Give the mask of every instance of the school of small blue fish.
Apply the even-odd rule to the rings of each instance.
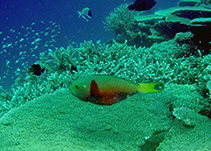
[[[2,68],[3,72],[0,72],[0,83],[4,83],[2,79],[5,79],[8,75],[14,79],[17,74],[27,68],[31,65],[36,61],[38,60],[39,53],[49,49],[55,49],[56,38],[60,33],[61,27],[56,22],[50,21],[47,22],[43,21],[37,21],[33,22],[27,26],[26,25],[22,26],[18,29],[11,29],[8,31],[0,31],[0,48],[1,61],[5,61],[6,65],[6,70]],[[150,9],[157,3],[157,0],[136,0],[134,3],[128,6],[128,10],[142,11]],[[77,11],[79,16],[89,22],[92,18],[92,12],[90,8],[86,7],[81,10],[82,11]],[[63,37],[72,44],[75,42],[70,42],[66,36]],[[37,76],[43,72],[35,72]],[[9,70],[13,69],[13,74]],[[8,60],[2,60],[6,58]],[[16,71],[14,70],[17,67]],[[12,76],[14,73],[15,72],[14,76]],[[42,70],[37,70],[40,71]]]
[[[57,37],[60,33],[61,27],[55,22],[51,21],[47,22],[42,21],[38,22],[33,22],[27,26],[22,26],[18,29],[11,29],[8,31],[0,31],[0,40],[1,38],[0,45],[0,53],[2,60],[6,62],[6,64],[7,70],[3,70],[0,74],[0,82],[3,83],[3,79],[7,77],[7,75],[11,75],[13,74],[9,72],[14,66],[18,66],[17,71],[16,69],[15,73],[22,71],[24,66],[25,67],[31,66],[29,65],[34,63],[30,63],[29,61],[34,60],[32,61],[38,60],[39,53],[47,49],[54,49],[55,47],[56,39]],[[8,60],[3,60],[5,58]],[[14,78],[14,76],[11,77]]]

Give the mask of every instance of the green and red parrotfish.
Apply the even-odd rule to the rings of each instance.
[[[118,102],[123,100],[137,93],[152,93],[159,92],[163,91],[165,85],[161,82],[149,83],[142,83],[138,84],[124,79],[112,76],[102,75],[94,75],[92,76],[87,76],[72,82],[71,86],[70,84],[70,89],[73,94],[74,95],[80,99],[84,101],[88,101],[96,104],[105,105],[111,105]]]

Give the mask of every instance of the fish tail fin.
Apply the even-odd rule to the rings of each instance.
[[[82,17],[80,16],[82,15],[80,11],[76,11],[78,12],[78,18]]]
[[[162,82],[157,82],[153,83],[140,83],[138,87],[138,92],[143,93],[153,93],[160,92],[164,90],[164,83]]]

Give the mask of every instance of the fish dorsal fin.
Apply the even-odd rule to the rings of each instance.
[[[91,88],[90,92],[91,94],[89,95],[94,96],[99,96],[99,89],[97,84],[95,80],[92,80],[91,85],[91,86],[90,90]]]

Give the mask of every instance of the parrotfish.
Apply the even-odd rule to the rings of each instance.
[[[152,93],[159,92],[163,91],[164,87],[164,83],[160,82],[148,83],[140,83],[138,84],[131,81],[116,77],[112,76],[102,75],[95,75],[91,76],[87,76],[72,82],[70,86],[70,89],[74,96],[75,96],[84,101],[93,102],[91,103],[102,105],[111,105],[126,99],[133,95],[137,93]]]

